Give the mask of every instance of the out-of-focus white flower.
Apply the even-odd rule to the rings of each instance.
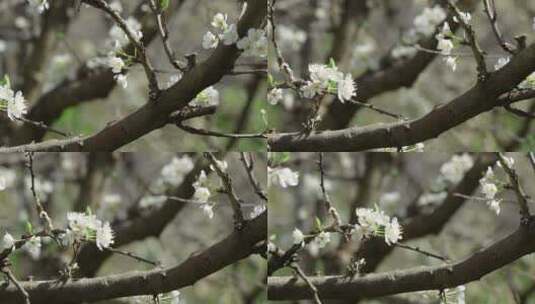
[[[109,4],[109,5],[111,9],[120,13],[124,10],[123,9],[121,2],[117,0],[113,1]]]
[[[197,201],[203,203],[207,203],[210,198],[211,194],[210,190],[208,188],[204,187],[199,187],[195,189],[195,190],[193,198]]]
[[[302,244],[304,241],[304,235],[300,229],[297,228],[296,227],[292,233],[293,241],[294,244]]]
[[[217,165],[222,172],[226,172],[228,168],[228,164],[227,162],[223,160],[219,160],[215,159],[215,161]],[[216,171],[213,165],[209,165],[211,166],[209,167],[212,171]]]
[[[500,202],[501,204],[501,199],[494,199],[486,202],[489,208],[497,214],[498,216],[501,211]]]
[[[226,45],[231,45],[237,42],[239,38],[236,25],[235,24],[231,24],[223,33],[222,36],[223,44]]]
[[[139,206],[142,208],[146,208],[160,205],[167,200],[167,197],[162,195],[151,195],[147,196],[144,196],[139,202]]]
[[[114,74],[114,79],[122,88],[126,89],[128,85],[127,76],[123,74],[116,74],[115,76]]]
[[[267,95],[267,99],[270,104],[274,105],[278,104],[279,101],[283,99],[283,93],[282,89],[278,88],[273,88],[273,89],[269,91]]]
[[[215,28],[220,30],[223,31],[228,28],[227,21],[227,16],[226,14],[218,13],[215,15],[214,15],[211,25]]]
[[[297,186],[299,181],[299,173],[290,169],[286,167],[282,168],[274,168],[268,167],[268,181],[270,185],[278,185],[284,188],[291,186]]]
[[[8,101],[7,111],[8,115],[8,116],[11,120],[15,120],[23,117],[23,115],[27,113],[26,101],[21,91],[17,91],[12,101]]]
[[[447,55],[451,55],[451,51],[452,51],[454,47],[453,42],[449,39],[442,38],[438,40],[437,49],[440,50],[442,54]]]
[[[214,87],[210,86],[198,94],[195,98],[190,104],[192,105],[201,106],[217,106],[219,103],[219,93]]]
[[[483,193],[486,199],[493,199],[497,193],[498,191],[498,189],[496,185],[492,183],[484,183],[481,188],[482,195]]]
[[[2,247],[1,245],[2,250],[10,249],[12,250],[15,246],[15,240],[12,236],[12,235],[6,232],[2,240]]]
[[[41,243],[41,237],[33,236],[28,240],[26,242],[22,248],[29,254],[32,259],[36,260],[40,257],[42,244]]]
[[[257,217],[261,214],[266,210],[266,205],[264,204],[260,204],[262,205],[258,205],[254,206],[253,210],[250,212],[249,217],[251,219],[253,219]]]
[[[453,70],[451,71],[455,71],[457,67],[457,63],[458,57],[452,56],[448,56],[443,59],[448,66]]]
[[[391,52],[393,58],[396,59],[404,58],[413,56],[417,53],[417,49],[415,47],[409,46],[405,46],[401,45],[394,48]]]
[[[330,234],[331,233],[323,231],[318,235],[316,236],[313,242],[317,244],[319,248],[323,248],[331,241]]]
[[[112,70],[112,72],[116,74],[121,72],[125,65],[124,61],[120,58],[113,55],[110,55],[107,60],[108,60],[108,65]]]
[[[176,290],[175,290],[170,293],[170,304],[180,304],[180,291]]]
[[[171,87],[177,83],[182,79],[183,75],[183,74],[179,72],[178,74],[171,75],[165,86],[165,89],[167,89]]]
[[[510,61],[510,57],[500,57],[494,67],[495,71],[499,70],[500,69],[506,65]]]
[[[205,49],[209,49],[216,48],[219,42],[219,41],[216,35],[215,35],[211,32],[209,31],[204,34],[202,42],[202,47]]]
[[[505,156],[503,158],[507,167],[512,168],[514,167],[515,161],[513,157],[509,157]],[[501,161],[498,161],[497,166],[498,164],[498,167],[502,168],[503,166]]]
[[[15,171],[11,169],[3,167],[0,166],[0,191],[2,191],[14,185],[16,177]]]
[[[213,205],[211,204],[205,203],[206,204],[202,204],[200,207],[203,213],[210,219],[212,219],[214,215],[213,209]]]
[[[161,173],[161,177],[163,181],[167,184],[175,187],[179,185],[183,182],[185,175],[189,173],[193,169],[194,165],[190,157],[186,155],[180,158],[174,157],[171,162],[167,164],[162,168]]]
[[[43,13],[45,10],[49,9],[50,6],[49,5],[48,0],[28,0],[28,4],[29,4],[31,8],[36,9],[39,14]]]
[[[0,40],[0,53],[4,53],[6,51],[7,47],[7,45],[5,41],[1,39]]]
[[[109,34],[112,40],[115,49],[119,49],[125,46],[129,43],[129,39],[125,32],[117,25],[114,25],[110,30]],[[138,20],[133,17],[129,17],[126,21],[126,24],[129,30],[132,32],[134,40],[138,42],[142,39],[143,35],[141,31],[142,27]]]
[[[305,31],[292,27],[281,24],[276,27],[277,41],[282,49],[287,50],[294,51],[298,51],[306,40],[307,35]]]
[[[427,7],[423,10],[421,14],[414,18],[414,24],[416,32],[426,36],[430,35],[434,32],[436,27],[447,17],[446,12],[439,6],[437,5],[431,8]]]
[[[461,155],[454,155],[451,160],[441,166],[440,171],[445,180],[449,182],[454,184],[459,182],[463,177],[466,172],[473,166],[473,160],[470,155],[465,153]]]
[[[444,191],[443,192],[433,193],[426,193],[420,196],[417,203],[420,206],[426,206],[426,205],[438,203],[442,201],[447,197],[448,193]]]
[[[472,18],[471,14],[468,12],[460,12],[460,15],[462,20],[465,24],[469,24]],[[457,16],[454,16],[454,20],[455,22],[459,22],[459,19],[458,21]]]
[[[237,46],[240,49],[244,51],[244,55],[249,56],[267,57],[267,50],[268,42],[266,34],[263,29],[258,29],[250,28],[247,35],[238,41]]]

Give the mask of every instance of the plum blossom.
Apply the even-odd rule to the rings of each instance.
[[[386,244],[389,246],[396,243],[402,239],[402,230],[396,217],[391,218],[382,211],[376,207],[376,209],[363,208],[359,208],[355,211],[358,218],[358,224],[354,225],[356,230],[362,233],[363,236],[368,237],[375,236],[384,237]]]
[[[219,42],[219,41],[216,35],[215,35],[211,32],[209,31],[204,34],[202,42],[202,47],[205,49],[209,49],[216,48]]]
[[[176,187],[182,183],[186,174],[187,174],[192,170],[194,166],[193,162],[190,157],[186,155],[180,158],[176,157],[173,158],[170,163],[166,164],[161,171],[161,177],[163,182],[168,185]]]
[[[297,186],[299,181],[299,173],[291,170],[291,169],[286,167],[282,168],[274,168],[268,167],[268,181],[270,185],[278,185],[283,188],[287,188],[289,186]]]
[[[344,78],[338,82],[338,98],[342,103],[347,100],[351,100],[352,97],[356,95],[356,90],[354,82],[352,77],[351,74],[346,74]]]

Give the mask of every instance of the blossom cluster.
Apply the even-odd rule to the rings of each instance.
[[[396,217],[391,218],[382,211],[377,208],[376,209],[364,208],[359,208],[355,211],[358,218],[358,223],[354,228],[365,237],[377,236],[384,237],[386,244],[391,245],[396,243],[402,239],[402,229]]]
[[[316,64],[311,64],[308,68],[310,76],[310,80],[305,83],[301,88],[302,93],[305,98],[313,98],[317,95],[328,93],[336,94],[341,102],[348,101],[352,99],[356,94],[356,86],[350,73],[345,74],[339,71],[333,61],[330,65]]]
[[[473,166],[473,159],[469,154],[465,153],[461,155],[454,155],[451,160],[442,165],[440,169],[441,174],[445,181],[454,184],[458,183],[463,178],[465,173]]]
[[[267,168],[268,174],[268,186],[273,185],[277,185],[283,188],[287,188],[289,186],[297,186],[299,182],[299,172],[293,171],[289,168],[285,167],[277,167],[273,168],[269,167]]]
[[[202,46],[206,49],[216,48],[221,42],[224,45],[231,45],[235,44],[239,49],[244,51],[244,55],[249,56],[267,57],[267,52],[268,42],[266,34],[263,29],[255,29],[253,28],[249,29],[246,36],[240,39],[238,33],[236,24],[227,24],[228,15],[224,14],[218,12],[213,18],[211,25],[214,29],[214,32],[208,30],[203,37]]]
[[[90,214],[74,212],[67,213],[68,227],[66,231],[65,238],[69,243],[88,241],[95,242],[100,251],[111,246],[114,242],[114,235],[109,222],[103,222],[94,215]]]
[[[26,101],[21,91],[16,92],[12,89],[8,78],[6,76],[4,85],[0,85],[0,107],[7,110],[7,114],[10,119],[14,121],[23,117],[27,112]]]
[[[501,185],[502,183],[500,179],[490,165],[484,175],[479,181],[480,185],[480,191],[483,195],[489,208],[497,214],[498,216],[501,211],[500,202],[501,204],[502,200],[496,198],[496,196],[502,188]],[[514,166],[514,159],[511,157],[504,157],[505,162],[508,167],[511,168]],[[498,167],[502,167],[501,162],[498,162]]]

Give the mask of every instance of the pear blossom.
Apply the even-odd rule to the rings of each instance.
[[[13,249],[15,245],[15,240],[12,236],[12,235],[7,232],[6,232],[2,240],[2,246],[0,247],[2,250]]]
[[[204,34],[202,42],[202,47],[205,49],[209,49],[216,48],[219,42],[219,41],[216,35],[215,35],[211,32],[209,31]]]
[[[286,188],[289,186],[297,186],[299,181],[299,173],[291,170],[290,168],[274,168],[268,167],[268,181],[270,185],[274,185],[273,184],[281,186],[282,188]]]
[[[297,228],[296,227],[292,233],[293,241],[294,244],[302,244],[304,241],[304,235],[300,229]]]
[[[212,86],[210,86],[199,93],[191,103],[191,105],[202,106],[217,106],[219,103],[219,92]]]
[[[273,89],[269,91],[267,95],[267,99],[270,104],[275,105],[280,101],[283,99],[283,93],[282,89],[278,88],[273,88]]]

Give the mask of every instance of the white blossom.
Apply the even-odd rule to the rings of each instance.
[[[226,14],[218,13],[215,15],[214,15],[211,25],[215,28],[220,30],[223,31],[228,28],[227,21],[227,16]]]
[[[49,6],[48,0],[28,0],[28,2],[31,8],[36,9],[39,14],[43,13],[45,10],[49,9],[50,5]]]
[[[503,156],[504,162],[505,160],[505,165],[510,168],[513,168],[515,163],[515,161],[513,157],[511,157]],[[497,163],[498,167],[502,168],[502,162],[500,161]]]
[[[274,105],[278,104],[279,101],[283,99],[283,93],[282,89],[278,88],[273,88],[273,89],[269,91],[267,95],[267,99],[270,104]]]
[[[214,215],[213,209],[213,205],[211,204],[202,204],[200,207],[203,213],[210,219],[212,219]]]
[[[41,243],[41,237],[36,236],[32,236],[29,240],[26,241],[22,248],[29,254],[32,259],[36,260],[40,257],[42,244]]]
[[[398,222],[397,218],[394,217],[391,221],[390,223],[385,226],[385,242],[389,245],[395,244],[396,243],[400,240],[402,239],[402,232],[401,227]]]
[[[7,232],[6,232],[2,240],[2,245],[0,248],[2,248],[2,250],[11,249],[11,250],[14,248],[15,244],[15,240],[12,236],[12,235]]]
[[[167,197],[162,195],[151,195],[147,196],[144,196],[139,202],[139,206],[142,208],[146,208],[160,205],[167,200]]]
[[[205,49],[209,49],[216,48],[219,42],[219,41],[216,35],[209,31],[205,33],[204,37],[203,35],[202,47]]]
[[[299,181],[299,173],[291,170],[291,169],[286,167],[282,168],[274,168],[268,167],[268,181],[270,185],[278,185],[286,189],[289,186],[297,186]]]
[[[351,100],[352,97],[356,95],[356,90],[354,82],[351,74],[348,73],[343,79],[338,82],[338,99],[342,102]]]
[[[130,42],[128,37],[124,31],[118,25],[114,25],[110,30],[109,34],[112,40],[115,49],[120,49],[126,45]],[[130,17],[125,21],[128,28],[132,33],[135,40],[139,42],[142,39],[143,35],[141,31],[142,27],[138,20],[133,17]]]
[[[201,203],[207,203],[210,198],[211,194],[210,190],[208,188],[204,187],[200,187],[196,188],[193,196],[194,200],[195,200]]]
[[[0,191],[2,191],[14,185],[16,177],[14,170],[0,166]]]
[[[119,85],[125,89],[126,89],[128,85],[127,76],[123,74],[116,74],[114,77],[114,79]]]
[[[226,45],[231,45],[237,42],[239,38],[236,25],[235,24],[231,24],[223,33],[221,39],[223,40],[223,44]]]
[[[267,57],[267,50],[268,42],[265,31],[262,29],[256,29],[252,28],[248,30],[247,35],[238,41],[237,46],[240,49],[244,51],[244,55],[249,56]]]
[[[457,67],[457,63],[458,57],[454,56],[448,56],[443,59],[448,66],[453,70],[451,71],[455,71]]]
[[[330,234],[329,232],[322,231],[315,237],[314,242],[315,243],[316,243],[319,248],[323,248],[331,241]]]
[[[419,206],[423,206],[431,204],[434,204],[442,201],[447,197],[448,193],[445,191],[441,192],[435,193],[426,193],[420,196],[417,203]]]
[[[492,183],[484,183],[483,185],[482,183],[481,191],[485,198],[489,199],[493,199],[497,193],[498,191],[498,189],[496,185]]]
[[[450,55],[454,47],[453,43],[450,39],[446,39],[442,37],[440,39],[436,38],[438,39],[437,49],[441,51],[442,54],[446,55]]]
[[[124,61],[120,58],[113,55],[110,55],[107,59],[107,64],[112,70],[112,72],[116,74],[121,72],[125,65]]]
[[[228,163],[226,161],[222,160],[215,159],[215,162],[220,170],[223,172],[226,172],[228,168]],[[213,165],[209,165],[211,166],[209,167],[212,171],[216,171],[216,170]]]
[[[297,228],[296,227],[292,233],[293,241],[294,244],[302,244],[304,241],[304,235],[300,229]]]
[[[260,204],[262,205],[258,205],[254,206],[253,210],[249,213],[249,218],[252,219],[256,218],[257,217],[261,214],[266,210],[266,205],[264,204]]]
[[[510,57],[500,57],[494,67],[495,71],[499,70],[500,69],[506,65],[510,60]]]
[[[169,304],[180,304],[180,291],[176,290],[175,290],[171,292],[170,293],[170,300]]]
[[[106,222],[100,226],[96,231],[96,244],[98,248],[102,251],[105,248],[109,248],[114,242],[114,235],[109,223],[107,222]]]
[[[447,16],[445,10],[437,5],[431,8],[427,7],[423,10],[421,14],[414,18],[414,24],[416,32],[425,35],[431,35],[435,31],[435,27],[439,25]]]
[[[401,45],[396,47],[391,51],[392,55],[393,58],[396,59],[408,57],[412,57],[413,56],[417,53],[417,49],[415,47],[409,46],[405,46]]]
[[[465,153],[461,155],[454,155],[451,160],[441,166],[440,171],[444,179],[449,182],[454,184],[459,182],[463,177],[466,172],[473,166],[473,160],[470,155]]]
[[[494,200],[489,200],[486,202],[489,208],[497,214],[498,216],[501,211],[500,202],[501,204],[501,199],[492,199]]]
[[[277,41],[280,47],[285,50],[298,51],[306,40],[307,35],[305,31],[292,27],[287,26],[282,24],[278,25],[276,29],[277,37]]]
[[[167,164],[163,167],[161,171],[161,175],[163,182],[167,184],[175,187],[179,185],[183,182],[185,175],[189,173],[193,169],[194,165],[193,162],[189,156],[184,156],[180,158],[174,157],[171,162]]]
[[[317,95],[322,93],[323,89],[321,83],[317,82],[307,81],[307,83],[301,87],[301,91],[302,91],[304,97],[309,99],[313,98]]]

